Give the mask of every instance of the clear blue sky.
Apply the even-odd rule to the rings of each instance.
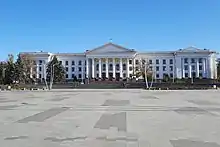
[[[16,54],[21,51],[35,51],[42,50],[52,52],[81,52],[87,49],[91,49],[106,43],[111,37],[114,43],[130,48],[134,48],[140,51],[157,50],[173,50],[193,45],[200,48],[210,48],[220,51],[220,0],[107,0],[20,0],[0,0],[0,60],[5,59],[8,53]]]

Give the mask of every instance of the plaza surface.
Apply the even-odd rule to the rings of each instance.
[[[0,147],[220,147],[220,91],[216,90],[192,91],[156,91],[117,89],[119,90],[65,90],[43,91],[26,91],[0,92]]]

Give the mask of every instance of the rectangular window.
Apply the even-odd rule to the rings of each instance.
[[[202,65],[199,65],[199,70],[202,70]]]
[[[126,64],[123,64],[123,70],[126,70]]]
[[[199,73],[199,77],[202,77],[202,73]]]
[[[80,60],[78,63],[78,65],[82,65],[82,61]]]
[[[43,61],[41,60],[39,60],[39,65],[42,65]]]
[[[169,74],[163,73],[163,79],[165,79],[168,75]]]
[[[75,61],[72,61],[72,65],[75,65]]]
[[[156,59],[156,64],[159,64],[159,59]]]
[[[39,73],[39,79],[43,78],[42,77],[41,73],[40,75]]]
[[[132,64],[132,60],[129,60],[129,64]]]
[[[166,66],[163,66],[163,71],[166,71]]]
[[[156,78],[159,78],[159,74],[156,74]]]
[[[129,71],[132,71],[133,68],[131,67],[129,67]]]
[[[66,79],[68,79],[68,74],[66,74]]]
[[[65,61],[65,65],[68,65],[68,61]]]
[[[188,63],[188,58],[184,58],[184,63]]]
[[[72,67],[72,72],[76,71],[75,70],[75,67]]]
[[[170,64],[173,64],[173,59],[170,59]]]
[[[135,64],[139,64],[139,60],[135,60]]]
[[[149,63],[150,64],[152,64],[152,60],[150,58]]]
[[[39,67],[39,71],[42,71],[42,67]]]
[[[62,61],[60,61],[59,62],[62,66]]]
[[[202,63],[202,58],[199,58],[199,63]]]
[[[153,69],[152,65],[151,67],[150,65],[149,70],[152,71]]]
[[[184,68],[184,70],[188,70],[188,65],[185,65]]]
[[[85,60],[84,64],[85,62],[85,67],[87,63]]]
[[[170,66],[170,71],[173,71],[173,66]]]
[[[78,78],[81,79],[82,77],[81,73],[80,75],[79,73]]]
[[[66,72],[68,72],[68,67],[66,67]]]
[[[173,78],[173,73],[170,73],[170,77]]]
[[[164,58],[163,60],[163,64],[166,64],[166,60]]]
[[[195,63],[195,59],[193,57],[191,60],[191,63]]]
[[[192,70],[195,70],[195,65],[192,65]]]
[[[112,71],[113,69],[113,65],[111,63],[109,66],[109,70]]]
[[[126,77],[126,73],[124,73],[123,75],[124,79]]]
[[[156,66],[156,71],[159,71],[159,66]]]
[[[72,74],[72,78],[76,77],[75,76],[75,74]]]
[[[82,68],[80,67],[78,67],[78,71],[81,72]]]
[[[129,74],[130,79],[132,76],[132,74]]]
[[[185,78],[188,78],[188,73],[185,73]]]
[[[192,77],[195,78],[196,76],[196,72],[192,72]]]

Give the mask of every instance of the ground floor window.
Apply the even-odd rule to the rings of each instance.
[[[173,73],[170,73],[170,77],[173,78]]]

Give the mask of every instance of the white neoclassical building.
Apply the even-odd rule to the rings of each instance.
[[[139,52],[133,49],[129,49],[112,43],[108,43],[104,45],[90,50],[88,50],[83,53],[61,53],[37,52],[25,52],[21,54],[31,54],[36,61],[37,67],[37,78],[41,79],[45,77],[46,73],[45,66],[55,55],[65,68],[66,72],[66,79],[71,79],[75,77],[79,79],[83,79],[87,78],[92,79],[114,79],[118,80],[121,78],[129,78],[133,77],[138,69],[139,65],[144,59],[152,72],[155,79],[163,79],[164,75],[168,75],[172,78],[194,78],[198,77],[214,79],[217,77],[217,52],[207,49],[200,49],[193,47],[189,47],[184,49],[180,49],[173,51],[165,51]]]

